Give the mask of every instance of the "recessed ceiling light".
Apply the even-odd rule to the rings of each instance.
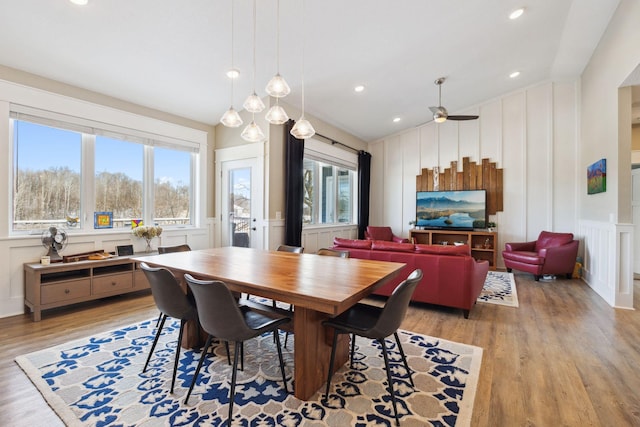
[[[395,117],[394,119],[393,117],[393,122],[396,123],[400,122],[401,120],[401,118],[399,117]]]
[[[78,5],[86,5],[88,4],[88,0],[70,0],[71,3]]]
[[[520,72],[519,71],[515,71],[513,72],[508,76],[511,78],[515,78],[519,76],[520,74]]]
[[[233,69],[228,70],[226,74],[228,78],[234,79],[238,77],[239,77],[240,73],[238,69],[233,68]]]
[[[364,91],[365,87],[362,85],[358,85],[354,87],[354,91],[359,93]]]
[[[520,8],[515,10],[509,15],[509,19],[514,20],[520,17],[521,17],[524,12],[524,8]]]

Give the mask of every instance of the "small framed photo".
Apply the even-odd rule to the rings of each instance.
[[[94,212],[94,229],[98,229],[113,228],[113,212]]]

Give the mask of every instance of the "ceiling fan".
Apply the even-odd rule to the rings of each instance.
[[[439,106],[435,107],[429,107],[433,114],[433,120],[438,123],[446,122],[444,121],[448,120],[460,121],[469,120],[474,120],[480,117],[477,115],[449,115],[445,107],[442,106],[441,97],[441,87],[445,80],[445,76],[440,78],[436,79],[434,83],[438,86],[439,94],[439,101],[438,99]]]

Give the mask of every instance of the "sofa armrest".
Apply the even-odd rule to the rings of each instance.
[[[409,239],[403,238],[402,238],[398,236],[393,235],[392,237],[392,241],[398,243],[410,243]]]
[[[522,251],[535,252],[536,241],[533,241],[529,242],[517,242],[505,243],[505,251],[509,252]]]
[[[575,265],[579,244],[579,240],[574,240],[571,242],[561,246],[547,248],[540,251],[539,255],[544,257],[545,261],[544,262],[543,272],[551,272],[558,273],[562,272],[567,274],[572,272]]]

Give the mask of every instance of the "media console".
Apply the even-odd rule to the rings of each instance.
[[[44,265],[39,263],[25,263],[24,268],[25,298],[24,303],[33,313],[33,321],[40,321],[42,310],[138,291],[150,288],[149,284],[143,272],[139,267],[138,263],[129,256],[117,256],[102,260],[92,260]]]
[[[454,245],[457,241],[469,245],[473,257],[478,260],[488,260],[490,270],[496,270],[497,262],[497,252],[496,248],[497,242],[497,233],[486,231],[462,231],[431,229],[427,230],[411,229],[409,235],[409,237],[412,242],[419,244],[444,245]]]

